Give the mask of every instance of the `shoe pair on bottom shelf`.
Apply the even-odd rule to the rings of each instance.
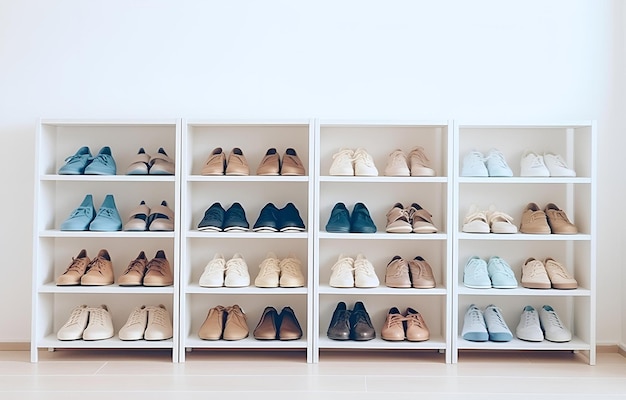
[[[129,316],[127,321],[124,326],[120,329],[119,334],[120,340],[130,341],[143,339],[148,341],[165,340],[173,337],[173,328],[170,316],[164,305],[148,306],[143,305],[134,309]]]
[[[355,303],[353,310],[348,310],[345,302],[339,302],[334,310],[329,327],[327,331],[327,335],[329,339],[338,340],[346,340],[365,341],[374,339],[377,336],[369,315],[366,310],[363,302],[359,301]]]
[[[111,315],[106,305],[102,305],[98,307],[89,307],[85,305],[74,307],[67,322],[61,327],[57,333],[57,338],[62,341],[77,340],[81,339],[89,341],[109,339],[114,336],[114,330]]]
[[[462,335],[463,339],[470,341],[483,342],[483,341],[506,342],[513,340],[513,336],[505,321],[500,308],[492,304],[487,306],[482,312],[476,305],[471,304],[465,314]]]
[[[219,305],[210,309],[207,316],[198,333],[199,337],[204,340],[217,340],[221,339],[230,341],[233,340],[241,340],[249,336],[249,330],[245,313],[239,305],[227,306],[226,307]]]
[[[329,285],[336,288],[349,288],[353,287],[362,288],[372,288],[379,286],[379,280],[375,273],[374,268],[370,261],[365,258],[362,254],[358,254],[356,259],[341,254],[336,262],[331,269],[331,273]]]
[[[292,340],[299,340],[302,336],[303,332],[294,312],[291,307],[284,307],[279,314],[274,307],[267,306],[264,311],[259,322],[253,332],[254,338],[258,340],[279,340],[283,341]]]
[[[432,269],[428,262],[420,256],[417,256],[408,262],[398,255],[395,255],[386,267],[385,281],[386,287],[397,288],[417,288],[421,289],[434,288],[436,284]]]
[[[381,331],[381,338],[388,341],[401,341],[406,340],[414,342],[421,341],[427,341],[430,337],[430,332],[421,314],[413,308],[408,307],[403,315],[397,307],[392,307],[388,312],[385,322]]]
[[[79,148],[75,154],[66,158],[65,163],[57,172],[61,175],[116,175],[116,164],[109,146],[103,146],[95,157],[91,154],[89,147],[85,146]]]

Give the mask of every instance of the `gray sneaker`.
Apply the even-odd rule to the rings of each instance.
[[[489,340],[497,342],[507,342],[513,339],[513,336],[505,321],[500,309],[492,304],[485,308],[483,314],[489,335]]]

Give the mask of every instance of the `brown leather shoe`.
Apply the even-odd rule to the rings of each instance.
[[[259,322],[253,332],[254,338],[258,340],[273,340],[277,339],[278,335],[278,324],[279,316],[277,310],[273,307],[267,306],[264,311]]]
[[[61,286],[80,285],[82,276],[83,276],[87,268],[87,266],[90,262],[85,249],[82,249],[76,257],[77,258],[72,257],[72,261],[63,274],[57,278],[56,285]]]
[[[223,331],[224,327],[226,308],[220,305],[219,305],[210,309],[207,316],[198,333],[199,337],[204,340],[219,340],[222,336]]]
[[[223,340],[241,340],[249,336],[249,330],[246,319],[246,316],[242,309],[238,305],[234,305],[226,308],[226,320],[223,333]]]
[[[143,286],[168,286],[173,284],[173,277],[171,268],[163,250],[158,250],[154,258],[148,262],[143,282]]]
[[[405,338],[405,334],[403,322],[405,319],[397,307],[392,307],[388,312],[385,322],[381,330],[381,335],[382,339],[390,341],[403,341]]]
[[[536,203],[529,203],[523,212],[519,231],[522,233],[533,234],[550,234],[551,230],[548,224],[546,215],[544,211],[542,211]]]
[[[269,148],[264,157],[260,163],[255,174],[265,176],[276,176],[280,174],[280,161],[279,156],[275,148]]]
[[[407,308],[405,313],[406,325],[406,337],[408,341],[424,341],[429,339],[430,333],[428,328],[421,314],[417,311],[411,308]]]
[[[281,175],[292,176],[301,176],[305,175],[305,168],[302,162],[299,158],[294,148],[287,148],[283,156],[281,170]]]
[[[225,175],[233,175],[240,176],[249,175],[249,166],[247,161],[241,149],[239,148],[234,148],[230,153],[228,157],[227,164],[225,171]]]
[[[416,256],[416,257],[408,262],[411,282],[412,282],[412,287],[421,289],[430,288],[434,288],[436,284],[432,269],[428,262],[420,256]]]
[[[409,268],[407,262],[399,256],[397,255],[392,258],[386,269],[385,280],[386,286],[393,288],[411,288],[411,283],[409,273]]]
[[[104,249],[101,249],[98,254],[87,266],[86,272],[81,278],[81,285],[97,286],[100,285],[110,285],[114,283],[114,273],[112,263],[108,251]]]
[[[552,233],[557,234],[574,234],[578,233],[577,227],[569,221],[567,216],[564,211],[560,209],[553,203],[549,203],[545,208],[544,212],[545,212],[547,219],[549,225]]]
[[[123,286],[137,286],[142,285],[144,276],[146,269],[148,261],[145,255],[144,251],[141,251],[136,259],[132,260],[123,274],[119,277],[118,281],[118,285]]]
[[[295,313],[291,307],[285,306],[281,311],[279,316],[280,324],[278,338],[283,341],[290,340],[297,340],[301,338],[303,333],[299,323],[295,315]]]
[[[221,147],[217,147],[212,151],[204,165],[201,171],[201,175],[224,175],[226,167],[226,156]]]

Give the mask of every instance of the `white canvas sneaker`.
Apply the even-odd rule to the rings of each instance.
[[[560,155],[548,152],[543,154],[543,159],[546,166],[549,171],[550,176],[557,177],[576,177],[576,172],[568,167],[565,161]]]
[[[279,286],[282,287],[291,287],[291,288],[304,286],[304,277],[301,268],[301,261],[293,255],[289,255],[288,257],[280,261],[279,267],[280,269],[280,275]]]
[[[543,305],[539,312],[539,316],[541,327],[544,332],[545,339],[554,342],[566,342],[570,341],[572,337],[571,333],[564,325],[559,318],[555,310],[550,305]]]
[[[481,310],[473,304],[471,304],[465,314],[464,318],[464,322],[462,330],[462,338],[469,341],[483,342],[488,340],[489,336],[483,314]]]
[[[525,177],[550,177],[550,172],[546,166],[543,157],[530,150],[526,150],[523,154],[520,163],[520,176]]]
[[[529,305],[524,308],[520,317],[520,321],[516,329],[516,335],[519,339],[527,341],[537,342],[544,341],[543,332],[540,325],[539,315],[535,308]]]
[[[352,176],[355,174],[353,162],[354,160],[354,151],[350,149],[343,148],[333,155],[333,161],[330,168],[329,173],[332,176]]]
[[[83,338],[83,333],[87,325],[89,317],[89,308],[85,305],[74,307],[67,322],[61,327],[57,333],[57,338],[60,340],[77,340]]]
[[[331,274],[329,283],[330,287],[343,288],[355,287],[354,273],[353,275],[354,267],[354,259],[343,255],[339,255],[338,259],[331,269]]]
[[[426,155],[423,147],[417,146],[412,149],[408,155],[410,171],[411,176],[434,176],[435,172],[430,165],[430,161]]]
[[[410,176],[410,171],[406,154],[400,149],[396,149],[389,155],[385,169],[385,176],[402,176],[406,177]]]
[[[226,262],[226,269],[225,273],[224,286],[229,287],[244,287],[249,286],[250,282],[250,278],[247,265],[242,255],[237,252],[231,259]]]
[[[151,306],[147,308],[148,314],[147,324],[144,336],[145,340],[165,340],[173,337],[173,328],[170,316],[164,305],[160,304],[159,306]]]
[[[264,261],[260,264],[259,268],[259,272],[255,280],[255,286],[265,288],[274,288],[279,286],[280,269],[279,265],[280,261],[274,252],[268,252]]]
[[[354,176],[378,176],[378,171],[370,154],[368,154],[366,150],[362,148],[358,148],[354,153]]]
[[[144,338],[144,333],[146,329],[148,317],[148,313],[145,304],[139,307],[135,307],[129,316],[126,323],[120,330],[118,334],[120,340],[126,340],[130,341],[135,340],[139,340]]]
[[[114,336],[114,330],[111,315],[106,305],[102,305],[99,307],[89,307],[89,322],[83,333],[83,340],[101,340],[108,339]]]
[[[220,287],[224,286],[225,264],[226,262],[223,255],[219,253],[216,253],[211,261],[207,265],[204,270],[199,280],[199,285],[202,287]]]
[[[489,335],[489,340],[497,342],[507,342],[513,339],[513,336],[505,321],[499,308],[492,304],[485,308],[483,314]]]
[[[360,288],[371,288],[379,286],[379,279],[376,274],[373,266],[371,262],[364,257],[363,254],[358,254],[354,262],[354,286]]]

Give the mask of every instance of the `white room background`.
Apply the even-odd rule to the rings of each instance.
[[[620,0],[435,1],[303,0],[232,1],[154,0],[0,0],[0,172],[4,186],[0,200],[0,241],[2,248],[0,288],[1,342],[28,342],[30,337],[30,280],[31,276],[35,134],[38,118],[290,118],[302,117],[379,119],[466,119],[500,122],[598,120],[599,133],[598,236],[598,344],[624,344],[626,300],[621,299],[624,211],[623,155],[624,53],[624,11]]]

